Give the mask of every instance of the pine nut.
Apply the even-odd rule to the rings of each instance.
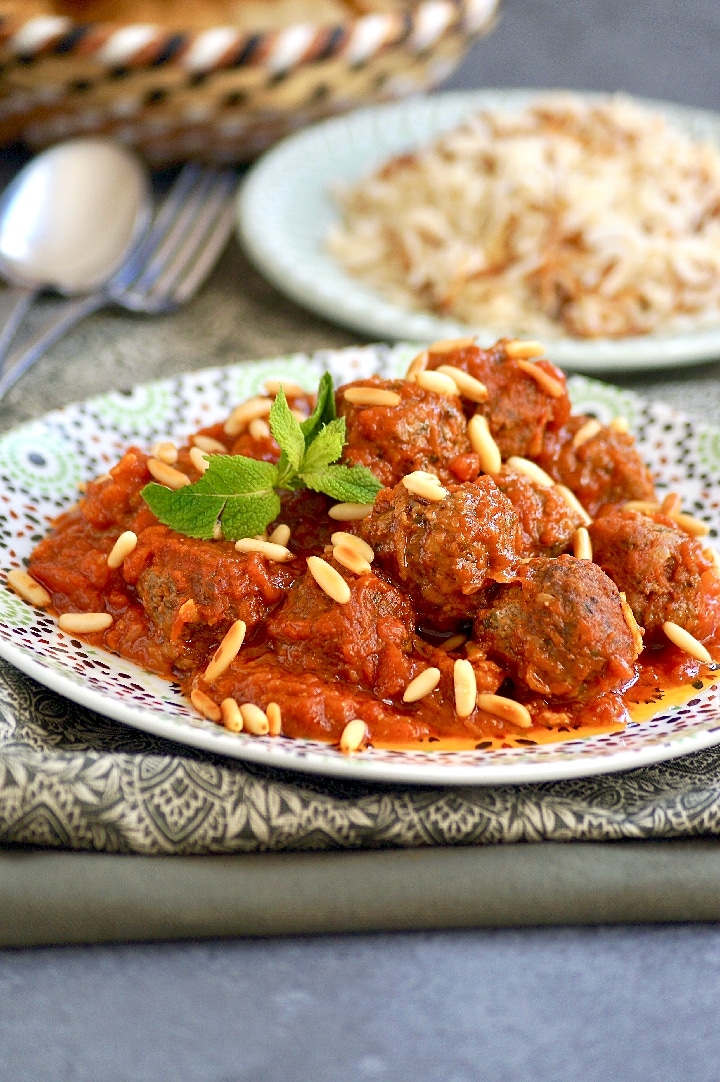
[[[441,672],[439,668],[433,667],[428,667],[409,682],[403,695],[403,702],[410,703],[418,701],[432,693],[439,684],[441,677]]]
[[[204,673],[204,678],[207,683],[213,683],[218,677],[224,673],[236,657],[243,643],[247,629],[244,621],[236,620],[228,630],[215,652]]]
[[[286,547],[290,539],[291,534],[291,530],[289,526],[285,524],[279,524],[272,532],[268,539],[271,543]]]
[[[432,502],[440,502],[448,496],[447,490],[442,486],[437,478],[422,471],[416,471],[402,478],[402,483],[408,492]]]
[[[413,381],[416,375],[420,372],[426,370],[429,360],[429,355],[427,351],[422,351],[412,360],[405,374],[405,379],[409,381]]]
[[[344,399],[351,404],[361,406],[383,406],[394,407],[399,405],[401,401],[401,396],[395,392],[379,388],[369,387],[351,387],[343,392]]]
[[[487,420],[482,414],[475,414],[468,423],[467,429],[468,435],[473,450],[480,458],[480,467],[483,472],[492,476],[499,473],[502,467],[502,461],[499,448],[491,434]]]
[[[351,593],[349,585],[338,571],[320,557],[312,556],[307,558],[308,570],[319,587],[328,597],[340,604],[346,604],[350,599]]]
[[[565,387],[561,382],[531,361],[521,359],[517,361],[517,366],[534,380],[543,391],[552,397],[559,398],[565,396]]]
[[[294,382],[283,378],[278,379],[268,378],[263,382],[263,386],[267,395],[274,397],[279,393],[281,388],[284,392],[286,398],[303,397],[305,393],[304,389]]]
[[[179,489],[191,483],[189,478],[185,474],[160,460],[155,458],[150,458],[147,463],[148,470],[155,480],[166,487],[175,490]]]
[[[193,705],[199,713],[208,719],[216,723],[221,720],[221,709],[207,694],[196,688],[191,691],[190,698]]]
[[[252,703],[244,703],[240,705],[240,711],[242,715],[245,730],[252,735],[261,736],[268,735],[269,731],[269,722],[266,713],[259,707]]]
[[[663,625],[663,630],[668,639],[681,650],[702,663],[711,664],[713,660],[706,647],[686,630],[672,621],[666,621]]]
[[[200,434],[192,437],[193,444],[201,450],[207,453],[212,454],[218,453],[223,454],[227,454],[227,447],[219,441],[211,437]]]
[[[681,511],[681,496],[677,493],[668,493],[663,500],[660,509],[660,513],[671,516]]]
[[[465,659],[456,659],[454,666],[454,684],[455,714],[461,718],[468,717],[475,710],[477,693],[477,684],[474,670],[470,662]]]
[[[590,418],[578,429],[573,438],[572,442],[572,446],[575,450],[592,439],[602,430],[602,426],[596,418]]]
[[[347,723],[340,738],[340,749],[344,755],[350,755],[356,753],[364,748],[367,743],[368,737],[367,725],[363,720],[355,718]]]
[[[470,337],[463,337],[463,338],[444,340],[439,340],[428,346],[428,352],[432,354],[446,353],[469,348],[475,346],[475,339]]]
[[[209,461],[205,452],[197,446],[192,446],[189,451],[189,457],[192,464],[199,474],[204,474],[209,466]]]
[[[463,646],[467,641],[467,636],[462,634],[457,634],[451,636],[437,647],[445,652],[451,652]]]
[[[269,726],[268,735],[273,736],[281,735],[282,729],[282,716],[280,706],[275,702],[269,702],[266,709],[266,714]]]
[[[356,575],[361,575],[369,573],[372,569],[370,564],[355,548],[348,545],[341,544],[333,547],[332,554],[336,561]]]
[[[477,705],[479,709],[521,728],[530,728],[532,724],[532,717],[525,706],[509,698],[491,693],[478,693],[477,698]]]
[[[471,401],[482,403],[487,401],[489,394],[486,385],[460,368],[450,365],[440,365],[435,371],[447,376],[453,380],[459,389],[461,395]]]
[[[244,722],[240,708],[237,703],[233,698],[228,697],[222,701],[220,708],[222,723],[227,730],[234,732],[241,732],[244,726]]]
[[[107,558],[107,564],[112,570],[120,567],[126,557],[136,549],[138,539],[136,534],[132,531],[128,530],[123,532],[118,538]]]
[[[608,427],[618,434],[628,434],[630,426],[628,419],[622,416],[617,416],[610,421]]]
[[[101,612],[87,612],[85,613],[65,613],[60,616],[58,622],[59,628],[67,633],[82,634],[89,634],[104,631],[112,625],[114,619],[110,614]]]
[[[307,419],[308,415],[307,413],[301,410],[293,407],[290,411],[297,421],[301,424]]]
[[[626,502],[622,505],[624,510],[628,510],[651,516],[659,512],[660,506],[658,502],[654,501],[632,500]]]
[[[293,553],[283,545],[274,543],[264,539],[250,538],[242,538],[236,542],[235,547],[236,551],[244,553],[249,553],[258,552],[272,562],[287,562],[293,559]]]
[[[248,432],[252,439],[257,440],[269,438],[272,434],[268,423],[263,418],[257,417],[249,421]]]
[[[621,606],[626,623],[633,639],[636,658],[640,654],[643,648],[643,630],[638,624],[632,609],[628,603],[624,592],[620,592]]]
[[[587,526],[592,522],[592,518],[580,502],[576,495],[566,486],[562,484],[556,484],[555,488],[558,493],[564,500],[570,509],[580,517],[582,525]]]
[[[572,536],[573,554],[576,559],[583,560],[592,561],[593,557],[591,541],[587,530],[584,526],[580,526],[574,532]]]
[[[699,537],[707,535],[710,531],[710,527],[703,521],[695,517],[685,513],[678,513],[669,515],[673,522],[684,532],[693,537]]]
[[[159,459],[167,464],[172,465],[177,461],[178,455],[178,450],[174,443],[168,441],[159,443],[153,450],[152,456]]]
[[[328,511],[329,517],[336,521],[359,521],[371,514],[374,504],[366,504],[347,502],[334,504]]]
[[[458,396],[460,393],[458,385],[452,378],[437,371],[426,370],[418,373],[415,377],[414,382],[423,389],[427,391],[446,396]]]
[[[546,351],[544,346],[541,342],[534,340],[511,340],[506,342],[504,348],[507,356],[514,359],[522,358],[527,359],[542,356]]]
[[[371,546],[361,538],[354,534],[341,531],[337,531],[331,535],[331,541],[334,546],[344,545],[353,548],[369,563],[373,562],[375,554]]]
[[[551,477],[535,463],[521,456],[511,456],[507,461],[506,465],[517,472],[523,474],[540,486],[543,487],[553,487],[555,483]]]
[[[25,571],[18,569],[13,569],[7,573],[7,583],[21,598],[37,608],[47,607],[51,602],[51,596],[44,588]]]
[[[264,397],[254,397],[236,407],[228,417],[223,427],[225,433],[232,437],[238,436],[254,418],[268,416],[272,407],[271,399]]]

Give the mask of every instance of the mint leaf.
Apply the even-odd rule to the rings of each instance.
[[[210,491],[219,495],[227,496],[270,491],[274,488],[277,478],[277,466],[272,463],[243,456],[213,455],[209,459],[208,469],[199,481],[176,491],[180,495],[189,491]]]
[[[191,492],[192,486],[188,486],[182,490],[172,490],[153,482],[143,488],[141,495],[160,522],[187,536],[208,540],[213,538],[216,523],[226,501],[224,497],[204,492]]]
[[[269,425],[273,436],[280,447],[285,457],[285,461],[279,464],[279,471],[282,476],[286,472],[288,464],[293,471],[297,472],[305,452],[306,442],[300,423],[292,413],[287,403],[284,391],[281,387],[272,405],[269,417]]]
[[[326,372],[321,378],[319,383],[315,408],[313,412],[301,425],[302,432],[307,446],[311,443],[321,428],[336,419],[334,390],[330,374]]]
[[[383,487],[369,470],[362,466],[347,466],[340,463],[302,474],[307,487],[315,491],[322,492],[335,499],[342,502],[373,503],[377,494]]]
[[[345,418],[339,418],[322,427],[309,445],[304,455],[298,471],[302,477],[307,472],[313,472],[326,466],[340,458],[345,441]]]
[[[267,525],[278,517],[281,508],[280,497],[275,491],[271,490],[227,498],[221,517],[221,525],[224,537],[234,541],[244,537],[251,537],[263,533]]]

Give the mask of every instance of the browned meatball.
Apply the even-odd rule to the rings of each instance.
[[[446,485],[448,496],[440,502],[431,502],[408,492],[403,484],[382,491],[377,497],[373,511],[361,524],[359,533],[375,549],[377,561],[411,596],[424,625],[430,628],[446,629],[472,617],[479,591],[490,581],[511,581],[522,553],[522,537],[517,516],[509,500],[499,490],[491,478],[484,476],[476,482]]]
[[[599,567],[591,562],[563,555],[555,559],[540,556],[521,568],[516,582],[495,588],[492,604],[479,610],[475,619],[473,635],[491,658],[497,661],[518,681],[532,692],[560,700],[584,700],[628,683],[634,676],[633,663],[637,654],[632,633],[625,619],[617,587]]]
[[[638,623],[645,628],[647,638],[655,637],[665,621],[673,621],[701,639],[709,635],[720,617],[720,583],[711,558],[700,542],[684,533],[668,517],[661,515],[650,517],[631,510],[616,509],[596,519],[589,528],[594,559],[626,595]]]
[[[370,469],[383,485],[394,486],[404,475],[417,470],[424,470],[435,473],[443,480],[456,480],[452,468],[453,460],[471,452],[465,415],[457,398],[424,390],[411,382],[400,380],[390,381],[373,377],[340,387],[337,393],[338,414],[346,418],[347,442],[343,452],[344,461],[352,465],[362,465]],[[344,391],[350,387],[378,388],[396,392],[401,398],[398,406],[370,406],[354,405],[344,400]]]
[[[637,499],[646,500],[655,498],[653,478],[636,450],[632,436],[603,426],[598,433],[578,446],[573,446],[575,435],[588,420],[588,416],[578,416],[570,419],[560,431],[548,431],[536,460],[555,480],[564,484],[572,490],[589,513],[594,516],[604,506]]]
[[[497,486],[510,500],[518,516],[524,540],[524,546],[528,554],[556,556],[567,549],[573,533],[584,521],[582,516],[568,504],[554,486],[542,486],[526,475],[504,465],[500,473],[494,477]]]
[[[302,575],[289,591],[286,601],[267,623],[267,633],[280,662],[291,671],[328,672],[331,677],[373,690],[381,699],[397,695],[407,684],[411,670],[409,658],[415,623],[415,615],[411,602],[389,581],[375,573],[355,576],[330,560],[343,576],[351,591],[350,599],[345,605],[333,600],[323,592],[309,572]]]
[[[468,346],[448,352],[430,353],[429,368],[436,368],[442,365],[450,365],[463,369],[486,385],[488,392],[488,401],[480,406],[466,402],[469,413],[479,412],[485,415],[492,435],[499,447],[504,459],[514,455],[534,458],[541,449],[546,429],[558,429],[570,416],[570,401],[565,389],[565,376],[546,359],[534,362],[521,361],[508,357],[505,351],[504,342],[500,341],[490,349]],[[560,393],[552,394],[525,369],[529,362],[552,378]]]

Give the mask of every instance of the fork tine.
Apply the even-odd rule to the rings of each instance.
[[[173,291],[176,304],[181,305],[192,298],[205,279],[209,271],[217,258],[219,251],[223,248],[234,225],[236,214],[233,188],[227,200],[194,263]]]

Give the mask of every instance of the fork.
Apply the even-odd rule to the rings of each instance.
[[[207,278],[225,246],[234,222],[234,199],[240,174],[234,169],[219,169],[190,163],[181,170],[161,205],[146,238],[119,271],[99,290],[81,298],[67,301],[47,326],[26,345],[9,356],[0,372],[0,398],[60,338],[85,317],[106,306],[117,305],[132,311],[153,314],[173,311],[191,299]]]

